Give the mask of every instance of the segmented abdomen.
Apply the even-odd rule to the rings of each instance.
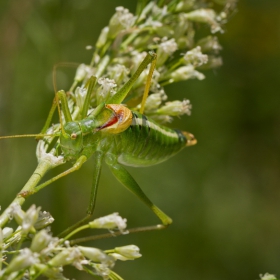
[[[131,126],[123,132],[115,136],[115,142],[117,147],[118,161],[123,164],[133,166],[146,166],[156,164],[165,160],[174,155],[186,146],[186,138],[182,132],[178,130],[174,130],[157,124],[153,121],[140,113],[133,112],[133,118]]]

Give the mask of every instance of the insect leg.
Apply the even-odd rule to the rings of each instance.
[[[141,104],[140,111],[138,111],[142,114],[143,114],[146,101],[150,89],[152,77],[154,70],[156,66],[156,61],[157,63],[156,55],[154,59],[155,60],[152,60],[151,64],[147,78],[147,82],[146,83],[144,92]]]
[[[93,179],[91,192],[89,205],[87,211],[87,215],[90,216],[92,215],[95,207],[97,193],[98,187],[101,171],[102,165],[102,161],[104,156],[102,152],[98,151],[96,151],[94,159],[94,162]]]
[[[142,72],[144,71],[148,64],[156,60],[156,54],[153,52],[149,52],[146,56],[133,75],[119,91],[110,98],[107,102],[109,104],[120,104],[125,98],[135,82]]]
[[[172,219],[169,217],[163,212],[155,205],[151,202],[149,198],[147,197],[138,184],[134,179],[123,166],[116,162],[116,161],[112,162],[111,159],[107,159],[106,162],[114,175],[121,183],[133,193],[149,207],[162,222],[164,226],[168,226],[172,223]]]
[[[86,85],[87,91],[87,92],[83,107],[81,114],[81,119],[85,118],[87,115],[90,104],[90,100],[91,94],[95,85],[97,78],[93,76],[91,76]]]
[[[81,156],[80,156],[73,166],[67,170],[61,173],[54,177],[39,185],[31,192],[26,193],[22,194],[20,193],[19,195],[26,197],[37,192],[53,182],[73,172],[77,170],[87,161],[87,157],[83,155]]]
[[[101,172],[102,162],[104,156],[102,152],[98,151],[95,154],[94,161],[93,180],[91,192],[89,205],[87,211],[87,216],[82,219],[59,234],[62,237],[67,235],[72,231],[85,223],[92,216],[95,206],[98,187]]]
[[[50,110],[46,121],[43,128],[42,129],[40,134],[45,134],[47,130],[51,125],[52,120],[54,112],[55,112],[57,104],[57,100],[56,95],[53,100],[52,105]],[[74,63],[59,63],[55,65],[54,64],[52,78],[54,91],[55,93],[57,92],[56,81],[56,71],[58,67],[65,66],[77,67],[80,64]],[[70,90],[70,91],[76,86],[78,81],[75,80],[75,81]],[[35,138],[38,140],[41,138],[39,137]]]

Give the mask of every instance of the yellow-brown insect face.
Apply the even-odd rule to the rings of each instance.
[[[104,106],[112,112],[112,113],[109,119],[100,127],[98,129],[108,133],[115,134],[120,133],[124,131],[131,125],[132,121],[132,112],[128,108],[123,105],[119,104],[108,104]]]

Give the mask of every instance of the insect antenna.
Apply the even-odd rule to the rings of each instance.
[[[50,137],[60,136],[57,134],[23,134],[21,135],[16,135],[4,136],[0,136],[0,140],[3,139],[18,138],[35,138],[33,137],[37,138]]]
[[[43,134],[46,132],[50,125],[52,121],[53,116],[56,109],[56,107],[59,103],[58,104],[57,91],[57,78],[56,80],[57,72],[57,68],[60,67],[76,67],[80,65],[78,63],[60,62],[62,63],[58,63],[53,66],[52,77],[52,81],[55,94],[52,105],[50,110],[46,121],[42,130],[41,129],[41,134]],[[75,81],[71,87],[70,90],[71,92],[77,85],[78,81],[76,79]],[[60,109],[59,107],[58,112],[60,117],[59,117],[62,129],[62,134],[64,131],[62,124]],[[40,139],[40,136],[39,136],[35,138],[38,140]]]

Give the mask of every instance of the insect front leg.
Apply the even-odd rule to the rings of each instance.
[[[104,156],[103,152],[99,151],[96,151],[94,158],[94,159],[93,179],[91,192],[90,199],[87,211],[87,215],[82,219],[59,234],[59,236],[63,237],[67,235],[72,231],[87,222],[92,215],[93,214],[96,202],[96,199],[99,182],[101,171],[102,165],[102,161]]]
[[[26,197],[37,192],[42,189],[48,185],[61,178],[81,168],[82,165],[87,161],[87,157],[83,155],[80,157],[79,157],[72,167],[54,177],[37,186],[32,192],[28,192],[23,194],[21,193],[18,194],[21,196],[22,196]]]
[[[155,205],[151,202],[151,200],[147,197],[138,184],[134,179],[122,165],[117,162],[117,160],[116,156],[112,154],[108,154],[105,160],[115,177],[129,190],[134,194],[151,209],[154,213],[162,222],[164,226],[168,226],[172,223],[172,219],[168,216]]]

